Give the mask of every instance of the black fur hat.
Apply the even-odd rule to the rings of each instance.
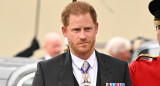
[[[155,17],[154,20],[155,27],[156,26],[160,26],[160,0],[152,0],[149,4],[149,10],[151,14]]]

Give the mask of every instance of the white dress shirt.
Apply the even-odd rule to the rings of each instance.
[[[79,86],[82,86],[82,82],[83,76],[81,70],[81,66],[82,68],[83,62],[86,60],[81,59],[80,58],[76,56],[71,53],[72,62],[73,72],[73,73],[75,77],[78,82]],[[96,86],[97,78],[97,72],[98,66],[97,59],[95,54],[95,50],[93,53],[86,61],[90,64],[90,67],[88,71],[91,82],[90,80],[91,83],[91,86]]]
[[[47,60],[53,58],[49,55],[47,53],[44,57],[44,60]]]

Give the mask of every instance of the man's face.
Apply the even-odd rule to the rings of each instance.
[[[128,62],[130,60],[131,56],[131,54],[130,49],[125,49],[124,52],[123,50],[119,56],[121,57],[119,58]]]
[[[160,26],[157,26],[156,29],[157,35],[157,39],[159,43],[160,46]]]
[[[69,25],[67,27],[63,27],[62,29],[64,36],[68,38],[69,47],[72,53],[77,54],[82,54],[80,55],[88,53],[93,52],[94,48],[94,44],[96,39],[96,35],[98,30],[98,23],[94,24],[92,19],[89,13],[85,14],[79,15],[70,15],[69,21]]]
[[[60,40],[56,39],[58,40],[52,40],[48,41],[48,44],[46,46],[46,52],[52,57],[54,57],[60,54],[61,52],[61,48],[62,48]]]

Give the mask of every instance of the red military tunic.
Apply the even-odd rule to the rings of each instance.
[[[158,57],[152,57],[148,55],[143,55],[139,56],[136,60],[137,61],[133,61],[132,64],[129,65],[130,76],[132,81],[132,86],[160,86],[160,59],[159,55]],[[146,60],[141,60],[142,56],[143,57],[153,58],[152,61]]]

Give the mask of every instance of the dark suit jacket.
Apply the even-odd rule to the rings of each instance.
[[[67,52],[53,58],[52,59],[43,61],[38,63],[37,70],[33,81],[32,86],[74,86],[73,72],[72,65],[72,61],[69,49]],[[125,86],[132,86],[129,73],[128,67],[128,63],[115,58],[109,56],[98,52],[96,50],[96,55],[98,62],[98,69],[101,79],[101,86],[106,86],[106,83],[125,83]]]

